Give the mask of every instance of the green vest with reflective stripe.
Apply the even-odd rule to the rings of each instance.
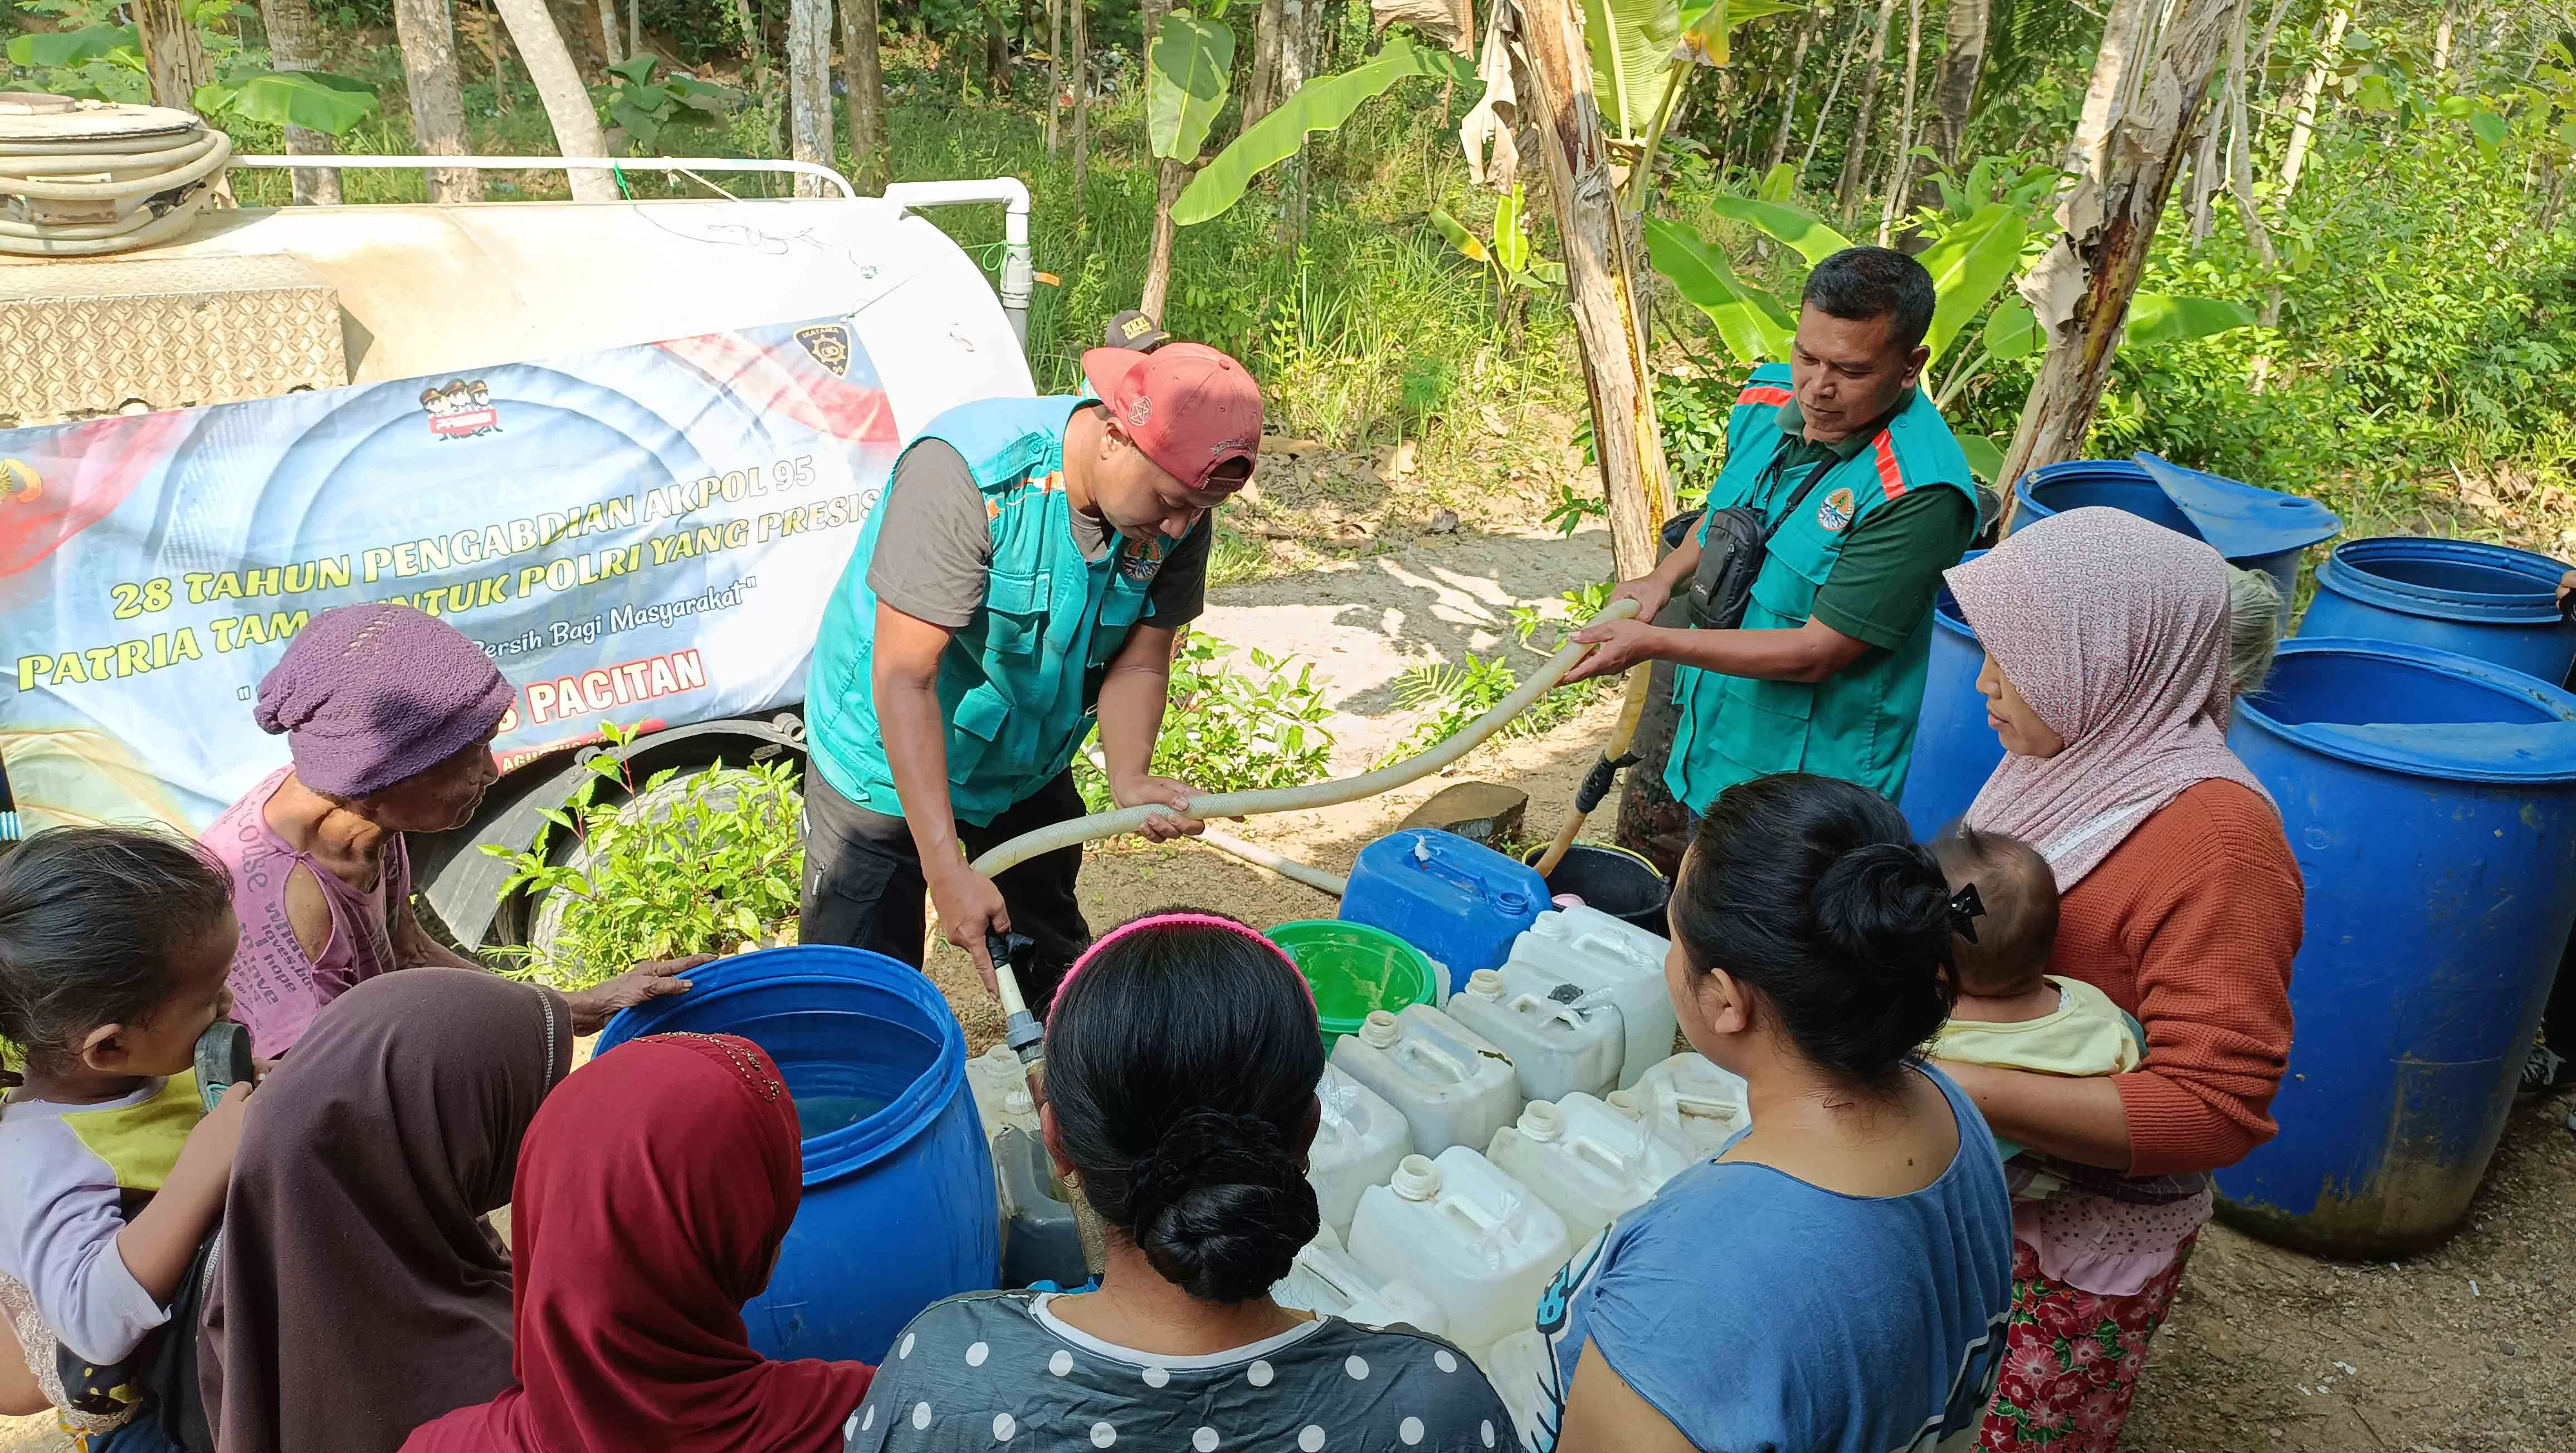
[[[1745,679],[1684,666],[1674,673],[1678,720],[1665,778],[1673,797],[1704,813],[1727,786],[1763,775],[1797,770],[1842,778],[1896,797],[1904,784],[1922,698],[1933,622],[1929,603],[1912,635],[1892,650],[1872,647],[1840,673],[1816,683]],[[1945,421],[1928,397],[1917,391],[1870,445],[1842,461],[1827,462],[1773,538],[1751,590],[1744,629],[1788,629],[1803,626],[1852,526],[1916,489],[1954,487],[1976,505],[1970,470]],[[1797,491],[1796,479],[1774,479],[1773,465],[1792,440],[1777,424],[1777,409],[1791,398],[1789,366],[1774,363],[1755,370],[1731,412],[1727,461],[1706,502],[1712,511],[1750,503],[1773,519]]]
[[[1083,398],[990,399],[961,405],[935,418],[918,438],[945,441],[965,459],[986,502],[994,546],[983,606],[951,640],[940,660],[936,692],[944,720],[951,807],[957,819],[980,827],[1066,770],[1087,734],[1105,669],[1147,607],[1152,580],[1173,542],[1112,534],[1111,548],[1099,562],[1086,560],[1074,536],[1062,478],[1064,426]],[[871,513],[823,619],[808,680],[809,753],[837,791],[884,814],[902,816],[873,701],[871,673],[877,601],[865,578],[880,543],[881,509]]]

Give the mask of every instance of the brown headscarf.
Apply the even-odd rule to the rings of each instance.
[[[2228,779],[2270,797],[2225,742],[2230,715],[2228,566],[2210,546],[2121,511],[2089,506],[2034,522],[1985,555],[1946,572],[1946,580],[1981,644],[2034,711],[2067,745],[2052,758],[2006,755],[1970,805],[1967,823],[2032,842],[2051,864],[2061,891],[2072,889],[2153,812],[2201,780]]]
[[[496,1394],[511,1383],[511,1269],[479,1218],[508,1202],[522,1139],[547,1092],[568,1073],[573,1044],[569,1009],[555,992],[464,969],[416,968],[359,983],[328,1005],[289,1055],[253,1094],[233,1173],[200,1344],[207,1416],[224,1453],[394,1453],[416,1425]]]

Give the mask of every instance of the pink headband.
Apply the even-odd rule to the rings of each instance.
[[[1067,971],[1055,990],[1058,1003],[1078,974],[1109,946],[1141,930],[1177,926],[1199,926],[1229,931],[1259,944],[1276,955],[1291,968],[1313,1005],[1313,991],[1291,955],[1267,936],[1239,921],[1208,913],[1180,911],[1143,916],[1127,922],[1094,941]]]

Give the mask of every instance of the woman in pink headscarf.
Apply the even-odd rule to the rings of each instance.
[[[2302,935],[2303,885],[2271,797],[2225,743],[2231,705],[2228,565],[2207,545],[2116,510],[2085,507],[2030,524],[1985,556],[1947,572],[1949,586],[1988,654],[1978,682],[2007,755],[1966,813],[1969,825],[2032,842],[2050,862],[2064,899],[2049,972],[2092,984],[2143,1024],[2149,1049],[2133,1073],[2077,1079],[1978,1065],[1944,1064],[2000,1135],[2048,1156],[2068,1188],[2017,1208],[2014,1312],[2007,1355],[1978,1446],[1994,1453],[2047,1446],[2055,1453],[2108,1453],[2124,1425],[2149,1337],[2165,1315],[2211,1201],[2207,1173],[2237,1162],[2276,1131],[2268,1112],[2290,1044],[2289,972]]]

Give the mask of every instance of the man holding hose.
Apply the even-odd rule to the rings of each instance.
[[[1212,510],[1248,482],[1259,443],[1263,409],[1257,385],[1237,361],[1201,344],[1174,343],[1152,351],[1094,348],[1082,360],[1093,396],[977,400],[934,418],[898,459],[885,498],[868,520],[820,627],[808,688],[807,859],[801,926],[803,941],[866,947],[919,967],[923,956],[925,887],[947,939],[968,951],[991,987],[987,934],[1018,932],[1034,942],[1021,988],[1042,1015],[1057,982],[1090,939],[1075,893],[1080,848],[1046,854],[986,879],[968,860],[1007,839],[1085,813],[1070,768],[1096,718],[1109,785],[1118,805],[1188,807],[1194,788],[1150,773],[1166,701],[1175,632],[1202,612]],[[1147,819],[1145,834],[1157,842],[1202,829],[1178,810]]]
[[[1777,772],[1802,771],[1842,778],[1896,797],[1906,777],[1924,686],[1939,572],[1957,563],[1977,530],[1979,508],[1969,467],[1946,422],[1919,386],[1936,287],[1921,263],[1890,249],[1858,246],[1828,257],[1807,279],[1790,364],[1756,368],[1730,413],[1728,455],[1699,525],[1650,575],[1619,585],[1610,598],[1637,600],[1639,618],[1591,625],[1571,639],[1600,645],[1566,680],[1612,674],[1649,660],[1674,662],[1677,720],[1665,777],[1674,799],[1700,815],[1728,785]],[[1741,506],[1770,534],[1740,622],[1699,620],[1684,628],[1657,627],[1653,619],[1702,567],[1710,516]]]

